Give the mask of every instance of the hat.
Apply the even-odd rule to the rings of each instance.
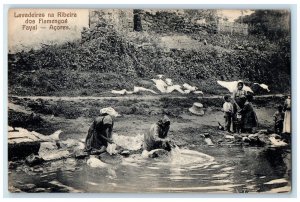
[[[122,116],[111,107],[106,107],[108,108],[103,108],[100,110],[100,114],[105,114],[106,113],[110,115],[111,116],[117,117],[120,116]]]
[[[203,106],[201,103],[196,103],[198,102],[194,103],[192,107],[190,108],[189,109],[190,112],[196,115],[200,115],[200,116],[204,115]]]

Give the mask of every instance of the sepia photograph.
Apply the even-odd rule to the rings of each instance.
[[[270,193],[275,194],[292,193],[292,141],[291,100],[292,95],[291,62],[291,9],[246,9],[242,10],[216,9],[120,9],[10,8],[7,17],[8,23],[8,117],[7,135],[8,173],[8,192],[13,193],[186,193],[215,194],[224,193],[235,194]]]

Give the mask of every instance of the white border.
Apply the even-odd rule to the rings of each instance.
[[[132,7],[137,4],[142,8],[141,4],[157,4],[150,7],[172,7],[176,5],[175,7],[186,7],[193,8],[193,6],[188,4],[205,4],[204,7],[218,8],[222,3],[222,5],[226,4],[228,9],[232,8],[236,6],[229,4],[238,4],[240,8],[248,8],[253,6],[248,3],[264,6],[267,4],[270,6],[280,7],[280,4],[295,4],[298,12],[294,14],[298,15],[295,19],[299,20],[299,3],[295,0],[278,0],[275,5],[273,0],[255,0],[244,2],[233,0],[224,1],[220,0],[201,1],[201,2],[195,0],[175,1],[156,0],[139,2],[138,0],[126,1],[128,7]],[[124,1],[118,0],[101,1],[93,0],[86,0],[82,1],[76,0],[51,0],[43,1],[43,2],[35,0],[26,1],[27,6],[33,7],[37,4],[41,5],[44,4],[54,4],[49,7],[58,7],[62,4],[69,5],[69,7],[95,7],[95,4],[103,3],[103,7],[110,7],[114,4],[116,5],[112,7],[126,7]],[[22,0],[2,0],[1,9],[0,22],[4,22],[1,31],[1,43],[2,47],[0,53],[1,57],[1,61],[6,62],[4,52],[5,54],[7,48],[6,37],[7,33],[3,32],[3,26],[7,23],[3,21],[5,19],[3,15],[4,4],[21,4],[26,6]],[[293,54],[293,58],[292,62],[293,68],[292,74],[293,80],[293,90],[292,94],[293,100],[293,104],[296,104],[296,100],[298,100],[299,92],[299,82],[297,79],[297,58],[299,58],[299,51],[297,51],[297,55]],[[6,112],[7,107],[6,105],[7,87],[6,80],[7,72],[1,71],[0,77],[1,87],[0,91],[3,99],[0,99],[0,107],[2,114]],[[232,194],[227,195],[235,198],[227,198],[223,199],[219,198],[223,201],[236,201],[242,199],[248,201],[253,199],[250,195]],[[295,201],[297,198],[290,198],[286,199],[278,198],[261,198],[259,195],[260,199],[256,199],[254,200],[275,201],[279,200],[290,201]],[[299,108],[297,107],[293,115],[293,128],[297,125],[296,120],[299,113]],[[131,195],[124,195],[118,197],[126,197],[126,199],[118,199],[124,201],[132,201],[132,199],[127,197],[138,197],[133,194]],[[1,129],[4,133],[3,125],[6,124],[5,116],[0,116]],[[2,171],[1,174],[1,182],[0,189],[3,197],[3,175],[8,175]],[[296,45],[295,38],[293,38],[292,45],[294,50],[299,48],[299,38]],[[191,194],[182,194],[178,195],[177,194],[168,197],[191,197]],[[212,201],[217,200],[214,198],[207,198],[205,194],[201,195],[197,195],[196,197],[206,198],[205,200]],[[163,197],[161,194],[147,194],[147,197]],[[32,199],[30,198],[26,198],[21,200],[26,201],[41,200],[36,198]],[[293,143],[293,147],[299,145],[299,138],[297,138],[298,141]],[[182,199],[170,199],[164,198],[163,200],[169,201],[180,200]],[[299,25],[297,31],[293,30],[293,34],[299,35]],[[297,163],[299,169],[299,162],[295,159],[293,159],[293,165]],[[4,164],[3,154],[3,150],[1,150],[1,160]],[[144,198],[143,201],[154,200],[151,198]],[[200,201],[196,198],[189,198],[188,200],[194,201],[195,200]],[[298,185],[297,190],[293,190],[293,192],[300,193]],[[42,200],[49,200],[53,201],[54,199],[50,198],[46,198]],[[90,198],[87,200],[99,200],[99,199]],[[299,181],[299,173],[295,182]],[[299,157],[299,149],[297,149],[297,156]],[[60,194],[55,197],[65,197]],[[50,197],[47,194],[41,197]],[[0,137],[2,145],[4,140]],[[101,197],[100,193],[95,197]],[[81,200],[80,198],[72,200]],[[135,198],[135,200],[140,200],[139,198]],[[174,5],[164,5],[167,4],[173,4]],[[88,4],[94,4],[92,5],[86,5]],[[294,135],[298,135],[295,132]],[[219,195],[215,195],[217,198]],[[100,200],[104,200],[104,198],[100,199]],[[5,200],[11,200],[10,198]]]

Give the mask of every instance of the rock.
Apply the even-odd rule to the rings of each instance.
[[[32,141],[30,142],[26,142],[12,143],[8,143],[8,160],[24,159],[25,158],[29,155],[33,153],[33,154],[37,154],[39,150],[40,146],[40,142],[36,142]]]
[[[78,159],[83,159],[89,156],[90,155],[86,152],[82,151],[79,151],[75,153],[75,158]]]
[[[156,150],[152,150],[148,153],[148,157],[152,158],[156,158],[165,157],[169,155],[169,152],[163,149],[154,149]]]
[[[242,136],[238,134],[235,134],[233,135],[236,141],[242,141],[243,139],[243,137]]]
[[[21,185],[19,186],[21,190],[26,192],[30,191],[36,187],[36,185],[32,184],[24,184],[26,185]]]
[[[261,134],[268,134],[269,132],[267,129],[265,130],[260,130],[256,133]]]
[[[279,136],[276,134],[272,134],[269,138],[270,142],[273,147],[276,147],[287,146],[288,144],[282,140],[281,140],[280,136]]]
[[[210,138],[208,137],[209,138],[205,138],[204,140],[208,146],[213,146],[214,144]]]
[[[105,163],[101,161],[101,160],[94,156],[92,156],[88,159],[87,164],[87,165],[94,168],[97,167],[106,167],[109,165]]]
[[[19,189],[13,186],[9,186],[8,189],[9,192],[14,193],[20,193],[23,192]]]
[[[268,144],[270,143],[268,142],[270,142],[265,134],[261,134],[255,133],[257,134],[250,134],[247,138],[246,140],[245,136],[243,142],[248,142],[250,145],[255,146],[262,146]]]
[[[247,137],[252,141],[257,141],[258,139],[258,134],[251,134]]]
[[[253,47],[247,47],[248,52],[249,51],[253,51],[254,50]]]
[[[235,137],[231,135],[225,135],[225,138],[228,139],[233,139],[231,140],[235,139]]]
[[[32,171],[37,172],[41,173],[45,170],[41,167],[37,168],[36,168]]]
[[[83,191],[72,188],[74,187],[67,186],[63,184],[56,180],[54,180],[48,183],[56,187],[55,189],[59,189],[60,191],[67,192],[76,193],[80,193]]]
[[[29,166],[33,166],[38,165],[44,162],[43,158],[39,157],[38,155],[33,154],[29,155],[27,158],[26,156],[25,163],[28,164]]]
[[[248,143],[250,142],[250,139],[247,137],[242,137],[242,141]]]
[[[13,161],[9,161],[9,167],[8,165],[9,169],[13,169],[17,167],[19,165],[17,163]]]
[[[32,190],[32,192],[37,193],[46,192],[46,189],[44,188],[36,188]]]
[[[56,160],[66,158],[70,156],[70,154],[68,150],[60,149],[58,149],[56,142],[44,142],[40,144],[42,145],[41,146],[39,152],[39,156],[45,160],[46,161],[52,160]]]
[[[130,151],[129,150],[125,150],[121,152],[120,155],[125,156],[123,157],[128,157],[130,155]]]
[[[110,154],[106,152],[104,153],[103,153],[99,155],[99,159],[105,163],[113,165],[120,164],[122,161],[122,156],[120,154],[116,154],[110,155]]]

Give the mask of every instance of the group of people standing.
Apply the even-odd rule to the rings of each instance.
[[[234,90],[231,97],[227,95],[224,98],[223,110],[224,114],[225,122],[225,128],[228,132],[239,133],[255,133],[257,129],[258,125],[258,121],[257,116],[252,104],[253,98],[253,94],[249,93],[243,89],[244,85],[243,81],[238,81],[236,90]],[[288,96],[284,104],[284,106],[280,105],[278,107],[278,111],[274,115],[275,128],[274,132],[278,134],[285,133],[290,133],[290,116],[291,102],[291,98],[292,97]],[[232,126],[232,132],[231,129],[231,124]]]
[[[234,90],[231,97],[227,95],[228,96],[224,96],[225,104],[224,102],[223,107],[225,122],[225,129],[229,132],[237,133],[246,132],[253,133],[257,130],[258,122],[257,117],[252,104],[253,99],[253,95],[248,93],[243,89],[244,85],[243,81],[238,81],[236,90]],[[231,122],[232,124],[232,132],[231,129]]]

